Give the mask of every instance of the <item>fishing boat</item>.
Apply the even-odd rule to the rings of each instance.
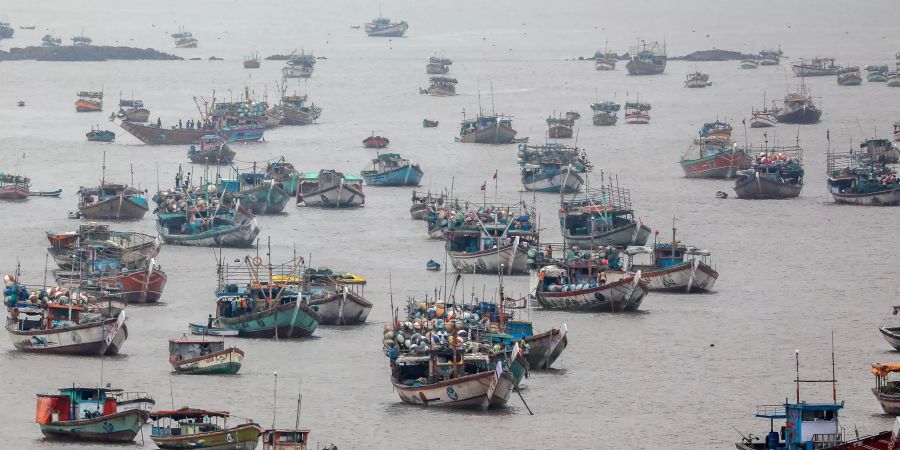
[[[438,127],[439,123],[439,121],[435,120],[423,119],[423,128],[434,128]]]
[[[558,139],[571,138],[573,135],[574,120],[560,116],[554,117],[552,116],[545,119],[548,126],[548,137],[551,139]]]
[[[390,19],[379,15],[379,17],[370,22],[365,24],[365,31],[369,37],[402,37],[409,28],[406,21],[395,22],[391,22]]]
[[[169,339],[169,361],[176,373],[201,375],[206,374],[235,374],[240,370],[242,361],[244,357],[244,352],[236,347],[225,347],[224,341],[209,339],[194,339],[182,338],[182,339]]]
[[[441,270],[441,264],[433,260],[429,260],[426,264],[426,270],[436,272]]]
[[[249,210],[253,215],[281,214],[292,195],[287,192],[281,183],[271,179],[265,171],[259,172],[254,162],[252,171],[240,173],[235,169],[236,178],[230,179],[219,178],[218,192],[229,192],[239,201],[241,209]]]
[[[751,168],[737,172],[734,189],[739,199],[779,199],[798,197],[803,187],[804,173],[802,162],[802,150],[798,145],[791,147],[761,147]]]
[[[743,69],[756,69],[760,65],[758,60],[755,58],[746,58],[740,61],[740,68]]]
[[[45,307],[38,306],[33,302],[38,301],[39,294],[29,294],[24,286],[14,284],[13,289],[17,292],[20,299],[33,299],[29,306],[7,296],[7,305],[10,309],[10,316],[7,321],[6,330],[15,349],[25,352],[63,354],[90,356],[108,356],[118,354],[128,335],[124,311],[120,311],[113,317],[104,308],[90,312],[86,307],[61,303],[68,300],[68,296],[62,295],[59,303],[47,303]]]
[[[480,113],[475,119],[466,119],[464,114],[463,120],[460,125],[459,142],[468,143],[491,144],[505,144],[512,143],[515,138],[517,132],[512,127],[512,119],[510,116],[498,115],[484,115]]]
[[[630,60],[627,62],[626,67],[629,75],[653,75],[663,73],[666,67],[667,59],[665,43],[661,47],[658,42],[653,42],[649,44],[641,40],[640,45],[629,49]]]
[[[198,45],[198,40],[193,37],[191,33],[184,30],[183,27],[179,27],[179,31],[170,35],[174,40],[176,48],[196,48]]]
[[[862,77],[860,72],[858,68],[857,69],[844,72],[837,75],[837,81],[838,85],[845,86],[856,86],[860,85],[862,81]]]
[[[0,172],[0,200],[25,200],[29,197],[31,184],[29,178],[17,175],[7,174]]]
[[[783,50],[780,48],[776,50],[762,50],[758,53],[758,57],[759,65],[764,66],[771,66],[778,65],[783,54]]]
[[[511,320],[506,322],[507,332],[511,335],[512,339],[522,342],[526,348],[525,355],[529,370],[536,370],[549,369],[558,358],[568,345],[567,327],[564,323],[561,328],[553,328],[535,335],[531,321]]]
[[[623,252],[625,260],[622,266],[622,271],[628,274],[641,273],[641,279],[646,282],[646,286],[649,291],[661,291],[691,293],[712,291],[719,274],[711,265],[709,259],[710,251],[683,244],[675,239],[675,227],[673,226],[672,242],[668,243],[655,242],[644,246],[629,246]],[[611,280],[617,278],[608,274],[606,279]]]
[[[92,39],[88,37],[84,36],[83,31],[82,29],[82,34],[71,38],[72,44],[74,46],[87,46],[91,45],[92,41]]]
[[[78,99],[75,103],[76,111],[79,112],[97,112],[102,111],[102,107],[103,91],[80,91],[77,93]]]
[[[891,206],[900,205],[900,180],[893,169],[889,168],[883,160],[854,152],[841,153],[829,151],[827,155],[827,187],[836,203],[872,206]]]
[[[571,260],[545,266],[538,270],[534,295],[542,308],[556,310],[606,312],[630,312],[638,310],[647,293],[647,282],[642,280],[640,270],[635,274],[625,276],[615,281],[606,281],[605,276],[607,268],[601,262],[593,258],[583,259],[579,257]]]
[[[47,34],[42,37],[42,47],[57,47],[61,45],[61,39],[50,34]]]
[[[116,389],[112,389],[108,391],[109,396],[116,400],[117,410],[121,412],[125,411],[134,410],[144,411],[147,415],[149,420],[149,413],[154,409],[155,401],[147,392],[128,392]]]
[[[309,172],[302,175],[300,186],[297,196],[297,204],[303,203],[307,206],[342,208],[353,208],[362,206],[365,202],[365,196],[362,185],[362,179],[333,170],[323,169],[317,173]]]
[[[412,205],[410,208],[410,215],[413,220],[425,220],[430,208],[436,208],[443,205],[444,195],[442,194],[433,194],[429,191],[424,193],[413,190],[412,195]]]
[[[888,77],[889,69],[887,65],[868,65],[864,67],[867,72],[867,82],[888,82]]]
[[[739,171],[748,169],[752,166],[752,162],[746,151],[728,138],[699,138],[698,142],[691,146],[681,157],[680,164],[687,178],[723,178],[728,179],[736,176]]]
[[[240,332],[231,328],[208,326],[210,325],[195,323],[189,323],[189,329],[193,335],[219,336],[237,336]]]
[[[222,137],[214,134],[202,135],[199,141],[199,146],[194,144],[190,145],[187,155],[190,161],[197,164],[222,165],[230,165],[237,153],[229,147]]]
[[[710,75],[699,72],[695,72],[687,75],[685,83],[685,88],[702,88],[712,85],[708,80]]]
[[[430,77],[430,85],[427,91],[429,95],[436,96],[451,96],[456,95],[456,85],[458,82],[455,78],[441,77]]]
[[[592,120],[595,126],[614,126],[618,120],[617,113],[620,109],[621,105],[612,101],[602,101],[604,102],[592,103],[590,106],[593,112],[594,112]]]
[[[893,306],[891,309],[891,314],[887,315],[880,325],[879,330],[885,340],[896,350],[900,351],[900,316],[897,315],[900,313],[900,306]]]
[[[249,420],[240,424],[229,426],[230,413],[226,411],[214,411],[189,408],[185,407],[174,411],[155,411],[150,413],[150,418],[152,422],[150,437],[159,449],[170,450],[197,449],[230,450],[253,450],[257,447],[261,430],[257,424]]]
[[[172,245],[245,248],[253,246],[256,237],[260,231],[255,219],[249,212],[226,210],[211,210],[197,208],[196,203],[187,210],[176,212],[162,212],[158,214],[156,226],[163,242]]]
[[[150,111],[144,107],[142,100],[131,100],[119,99],[119,110],[116,114],[116,116],[125,121],[134,122],[147,122],[149,119]]]
[[[243,63],[243,67],[246,69],[257,69],[261,66],[258,52],[254,51],[248,56],[244,58]]]
[[[651,108],[650,103],[644,103],[637,101],[639,102],[626,102],[625,107],[625,124],[649,124],[650,120],[649,112]]]
[[[897,72],[891,72],[887,74],[887,86],[890,87],[900,87],[900,71],[895,71]]]
[[[484,205],[476,210],[460,211],[449,222],[445,232],[446,250],[453,267],[458,273],[515,274],[524,274],[528,272],[529,253],[539,244],[539,232],[532,221],[536,216],[534,209],[521,204],[515,206],[493,205]]]
[[[240,266],[219,263],[219,281],[216,293],[216,312],[212,327],[236,330],[239,337],[266,338],[299,338],[311,336],[317,328],[320,318],[318,314],[301,295],[298,277],[303,263],[300,259],[279,265],[263,264],[261,258],[246,256]]]
[[[149,412],[139,409],[124,409],[114,396],[122,390],[106,388],[82,388],[74,387],[58,389],[58,394],[37,394],[35,422],[39,424],[42,434],[49,439],[59,440],[118,443],[132,442],[149,417]]]
[[[885,414],[896,416],[900,416],[900,383],[889,375],[900,372],[900,364],[896,363],[871,363],[871,371],[875,378],[875,387],[871,388],[873,393],[880,404]]]
[[[630,193],[628,189],[612,185],[612,179],[607,186],[602,183],[600,188],[592,187],[581,193],[562,197],[559,212],[559,217],[561,232],[566,243],[581,248],[591,248],[610,245],[617,246],[644,245],[649,238],[651,230],[639,220],[636,220],[631,201]]]
[[[430,57],[428,62],[426,65],[426,74],[433,75],[438,75],[447,74],[450,69],[449,67],[452,63],[452,61],[446,58]]]
[[[347,278],[328,269],[310,269],[306,270],[303,276],[303,286],[304,296],[308,297],[309,306],[317,312],[319,324],[324,325],[359,325],[366,321],[373,304],[364,298],[364,289],[367,282],[364,278],[356,277]]]
[[[273,108],[274,112],[279,116],[279,125],[307,125],[315,123],[321,114],[322,110],[313,103],[308,103],[308,96],[292,95],[283,95],[278,106]]]
[[[776,126],[777,122],[775,112],[766,108],[759,110],[754,108],[751,113],[750,126],[752,128],[764,128]]]
[[[149,209],[146,198],[143,196],[143,192],[123,184],[109,183],[104,179],[98,187],[80,187],[79,192],[78,214],[82,217],[89,220],[141,220]]]
[[[46,233],[50,246],[47,251],[60,269],[71,270],[80,265],[89,264],[91,260],[111,260],[117,262],[117,267],[129,270],[148,267],[160,251],[160,244],[156,236],[142,233],[127,231],[112,231],[108,225],[93,223],[80,225],[75,231],[47,231]]]
[[[800,62],[792,64],[792,69],[797,77],[829,76],[833,76],[850,71],[859,71],[858,67],[852,66],[847,67],[836,65],[833,57],[823,57],[821,58],[815,58],[808,62],[801,60]]]
[[[862,449],[887,450],[895,447],[900,441],[900,422],[896,423],[893,432],[889,430],[872,435],[860,437],[858,431],[853,439],[845,437],[844,429],[839,420],[839,413],[844,407],[844,402],[837,403],[836,380],[834,376],[834,359],[832,353],[832,376],[828,379],[801,379],[799,371],[799,351],[795,352],[797,375],[794,381],[796,386],[796,402],[792,403],[786,399],[781,405],[757,405],[755,417],[768,420],[770,424],[770,430],[766,435],[763,442],[759,442],[760,438],[752,434],[742,435],[742,441],[735,444],[737,450],[801,450],[805,449],[840,450]],[[832,383],[832,402],[818,402],[800,401],[800,385],[800,384]],[[785,422],[780,431],[775,431],[774,420],[784,420]]]
[[[525,189],[529,191],[546,192],[560,192],[569,193],[578,191],[585,181],[582,175],[591,170],[592,166],[587,160],[585,151],[576,147],[566,146],[554,143],[547,143],[541,146],[518,145],[519,150],[518,154],[521,180]]]
[[[373,134],[362,141],[364,148],[372,148],[379,149],[386,148],[390,142],[388,138],[374,135],[374,131]]]
[[[8,39],[13,37],[15,31],[12,27],[8,22],[0,22],[0,39]]]
[[[107,130],[100,130],[99,127],[95,130],[92,126],[92,130],[86,134],[87,140],[91,142],[112,142],[115,138],[115,133]]]
[[[413,164],[408,160],[395,153],[388,153],[384,154],[379,154],[376,158],[372,160],[373,166],[372,170],[365,170],[360,173],[367,185],[382,186],[418,186],[423,174],[418,164]]]
[[[610,71],[615,70],[618,58],[616,54],[610,51],[607,40],[605,51],[597,50],[594,55],[595,65],[595,70],[604,71]]]

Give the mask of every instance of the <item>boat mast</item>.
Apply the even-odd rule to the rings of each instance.
[[[299,425],[301,409],[302,395],[302,380],[298,380],[298,394],[297,407],[295,423],[295,429],[299,429]]]
[[[102,160],[102,166],[101,185],[101,189],[103,188],[102,187],[105,183],[105,172],[106,168],[105,161],[106,157],[106,153],[104,150]]]
[[[274,430],[275,426],[275,422],[277,410],[277,371],[275,371],[274,374],[273,405],[273,416],[272,427]]]

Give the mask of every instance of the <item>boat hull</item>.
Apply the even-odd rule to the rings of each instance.
[[[647,291],[676,292],[687,293],[708,292],[712,291],[717,280],[719,274],[708,265],[696,259],[696,268],[693,261],[687,261],[681,264],[663,269],[641,269],[641,280],[646,283]]]
[[[459,141],[466,143],[493,144],[508,144],[512,142],[517,132],[510,127],[502,124],[497,124],[490,127],[481,129],[462,136]]]
[[[140,270],[121,275],[118,280],[122,288],[122,296],[128,304],[154,303],[158,302],[161,297],[167,278],[166,274],[160,270],[154,270],[151,272],[147,270]]]
[[[229,129],[221,129],[217,131],[205,129],[177,129],[161,128],[117,119],[116,123],[126,131],[134,136],[146,145],[185,145],[198,144],[202,136],[215,133],[221,136],[228,142],[242,142],[257,141],[263,137],[264,127],[260,127]]]
[[[546,332],[524,338],[523,340],[529,347],[527,358],[530,369],[538,370],[550,368],[567,346],[568,342],[568,338],[562,330],[558,329],[553,329]]]
[[[460,273],[498,274],[503,264],[505,274],[528,274],[527,252],[515,243],[498,248],[471,253],[448,251],[449,257],[455,270]]]
[[[141,107],[140,109],[133,109],[126,111],[120,112],[120,116],[126,121],[133,122],[148,122],[150,115],[150,111]]]
[[[326,189],[312,192],[302,195],[302,201],[308,206],[339,208],[353,208],[361,206],[365,203],[365,195],[358,189],[354,186],[347,184],[341,184]]]
[[[162,437],[151,434],[151,438],[160,449],[169,450],[202,449],[207,450],[254,450],[258,444],[260,432],[260,428],[254,424],[249,424],[213,432],[183,436]]]
[[[223,226],[192,235],[181,235],[171,234],[157,222],[157,229],[164,243],[172,245],[176,245],[208,247],[251,248],[255,239],[260,231],[255,219],[239,225]]]
[[[618,118],[615,114],[601,113],[597,113],[593,115],[593,125],[598,126],[614,126],[617,122]]]
[[[756,116],[752,117],[751,116],[750,125],[751,128],[764,128],[776,126],[777,122],[774,119],[766,117],[759,117]]]
[[[6,329],[14,347],[20,351],[38,353],[60,354],[90,356],[110,356],[118,354],[128,336],[127,326],[123,323],[119,323],[115,317],[102,321],[76,326],[45,330],[18,331],[15,323],[7,325]]]
[[[803,108],[789,109],[781,109],[776,115],[776,119],[778,123],[797,124],[814,124],[820,121],[822,111],[816,108]]]
[[[132,442],[143,425],[149,417],[149,413],[142,410],[132,409],[102,416],[97,418],[71,421],[52,422],[45,424],[40,424],[41,433],[49,439],[62,440],[119,443]]]
[[[174,361],[170,361],[175,372],[182,374],[202,375],[213,374],[236,374],[241,368],[244,352],[236,348],[231,348],[188,360]]]
[[[686,178],[709,178],[726,179],[735,177],[738,171],[751,167],[751,160],[743,153],[735,154],[733,150],[704,158],[693,160],[684,159],[680,162]]]
[[[625,65],[629,75],[653,75],[662,74],[666,67],[665,61],[663,64],[651,64],[641,61],[631,60]]]
[[[650,120],[650,115],[643,113],[633,113],[625,115],[625,124],[649,124]]]
[[[102,111],[102,104],[83,100],[79,100],[75,102],[76,112],[98,112]]]
[[[232,318],[220,317],[217,321],[222,327],[237,330],[239,337],[266,338],[298,338],[311,336],[317,327],[319,318],[317,313],[298,301],[267,310]]]
[[[829,76],[835,76],[841,73],[844,69],[840,67],[819,68],[792,64],[792,70],[795,74],[795,76],[802,77]]]
[[[358,325],[364,323],[373,305],[363,298],[355,293],[348,290],[345,292],[339,292],[322,299],[313,299],[309,301],[310,307],[315,310],[319,318],[319,325]]]
[[[638,310],[647,293],[646,283],[642,281],[639,274],[634,276],[629,276],[620,280],[608,283],[591,288],[556,292],[538,291],[536,296],[539,303],[543,308],[555,310],[603,312],[629,312]]]
[[[367,35],[371,37],[402,37],[408,29],[408,24],[405,22],[401,22],[379,30],[366,31]]]
[[[372,171],[365,171],[361,174],[367,184],[374,186],[418,186],[423,175],[422,170],[416,165],[407,165],[407,166],[386,172],[379,173]]]
[[[236,155],[236,152],[228,147],[222,149],[212,150],[202,153],[189,153],[188,156],[189,160],[193,163],[198,164],[226,165],[231,163]]]
[[[24,186],[18,185],[14,185],[10,186],[6,186],[0,187],[0,200],[24,200],[28,198],[30,192],[28,188]]]
[[[627,225],[592,236],[572,235],[564,230],[563,233],[565,241],[569,244],[577,246],[581,248],[590,248],[593,246],[605,246],[609,245],[625,247],[631,245],[645,245],[649,237],[651,232],[650,228],[637,222],[632,222]]]
[[[410,215],[413,220],[425,220],[428,212],[428,206],[424,204],[418,204],[410,207]]]
[[[888,430],[874,435],[866,436],[837,444],[833,446],[823,447],[818,447],[817,450],[856,450],[860,449],[873,450],[886,450],[893,449],[895,446],[892,436],[892,431]],[[739,443],[735,443],[736,450],[768,450],[765,443],[755,443],[751,444]]]
[[[886,341],[896,350],[900,351],[900,327],[880,327],[879,330]]]
[[[449,89],[436,86],[432,86],[427,89],[428,95],[435,96],[455,96],[456,94],[455,89]]]
[[[781,199],[798,197],[802,189],[802,184],[795,184],[785,183],[770,177],[761,177],[755,172],[753,177],[748,177],[742,176],[737,179],[734,187],[737,197],[743,199]]]
[[[290,195],[276,183],[264,183],[241,192],[241,205],[249,209],[256,215],[277,214],[283,213],[286,205],[290,199]]]
[[[900,189],[896,189],[877,192],[864,194],[856,194],[844,192],[839,192],[834,189],[830,189],[832,197],[836,203],[857,205],[866,206],[895,206],[900,205]]]
[[[568,168],[563,168],[559,173],[548,175],[544,174],[539,178],[536,176],[523,176],[522,181],[524,188],[528,191],[560,193],[558,192],[570,193],[577,192],[584,182],[583,178],[577,172],[568,170]]]
[[[572,128],[563,126],[551,126],[548,130],[548,134],[549,138],[554,139],[561,139],[572,138],[573,134]]]
[[[147,205],[136,202],[127,197],[121,195],[115,198],[112,198],[85,205],[79,205],[79,212],[82,217],[89,220],[141,220],[149,209]]]
[[[876,387],[872,387],[872,391],[876,398],[879,402],[885,414],[896,416],[900,416],[900,395],[896,394],[890,394],[882,392]]]
[[[409,386],[395,382],[393,384],[402,401],[406,403],[431,407],[470,408],[483,409],[504,407],[507,403],[511,392],[514,386],[514,378],[507,372],[503,372],[497,381],[493,394],[488,400],[487,397],[490,386],[496,375],[494,371],[487,371],[427,385],[415,386]]]

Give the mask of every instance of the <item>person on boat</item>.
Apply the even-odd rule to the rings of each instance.
[[[183,124],[181,119],[179,119],[178,126],[179,129],[182,129],[183,128]]]
[[[158,116],[157,121],[157,128],[161,128],[161,120]]]
[[[208,331],[211,327],[212,329],[212,326],[214,319],[211,313],[208,316],[207,329]]]
[[[547,245],[546,252],[546,256],[548,259],[552,259],[553,251],[551,245]]]

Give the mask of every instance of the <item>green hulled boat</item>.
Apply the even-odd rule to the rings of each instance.
[[[220,314],[214,325],[238,331],[238,336],[243,337],[268,338],[288,338],[307,337],[313,334],[318,324],[318,317],[317,313],[297,297],[289,298],[282,298],[281,303],[274,307],[265,307],[264,303],[259,305],[261,309],[255,309],[248,313],[244,312],[232,313],[229,306],[242,301],[243,297],[227,296],[222,296],[218,300]]]
[[[226,411],[213,411],[185,408],[173,411],[156,411],[151,413],[150,417],[153,421],[150,437],[159,448],[167,450],[197,449],[218,450],[252,450],[257,447],[261,429],[257,424],[249,422],[229,427],[228,420],[230,413]]]
[[[125,409],[118,406],[116,398],[107,393],[122,391],[100,388],[72,388],[59,389],[59,394],[41,394],[37,395],[36,421],[45,437],[53,439],[100,442],[132,442],[148,417],[148,413],[141,409]]]
[[[244,352],[238,348],[232,347],[226,348],[223,340],[209,339],[193,339],[183,338],[169,340],[169,360],[175,372],[185,374],[212,374],[227,375],[236,374],[241,368]]]

